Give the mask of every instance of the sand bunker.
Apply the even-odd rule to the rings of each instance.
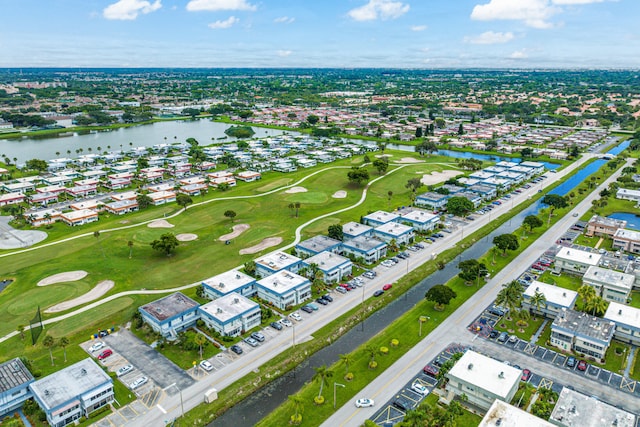
[[[260,243],[254,246],[242,249],[238,252],[242,255],[245,254],[253,254],[259,252],[264,249],[274,246],[278,245],[284,240],[280,237],[269,237],[271,238],[266,238]]]
[[[45,313],[54,313],[64,311],[97,299],[105,294],[114,287],[114,282],[110,280],[105,280],[98,283],[95,287],[85,294],[78,297],[55,305],[45,310]]]
[[[423,161],[415,158],[407,157],[405,157],[395,162],[400,163],[423,163]]]
[[[380,155],[375,155],[376,158],[389,158],[394,156],[390,154],[382,154]]]
[[[336,192],[331,196],[334,198],[346,198],[347,196],[347,192],[342,190]]]
[[[250,224],[238,224],[232,227],[233,231],[233,232],[223,235],[218,239],[221,241],[226,241],[237,237],[243,233],[245,231],[250,228]]]
[[[445,170],[441,172],[437,171],[431,172],[431,174],[426,174],[421,178],[421,182],[426,185],[432,185],[444,182],[453,177],[463,174],[463,172],[454,170]]]
[[[76,271],[72,271],[60,273],[46,277],[38,282],[36,286],[45,286],[53,284],[72,281],[76,281],[82,279],[87,276],[88,272],[81,270]]]
[[[146,225],[150,228],[173,228],[174,226],[167,221],[163,219],[161,220],[156,220]]]
[[[182,233],[184,234],[180,234],[176,235],[176,239],[179,241],[183,242],[196,240],[199,237],[195,234],[189,233]]]
[[[285,193],[291,194],[298,193],[306,192],[308,191],[305,187],[301,187],[298,186],[294,187],[293,187],[285,191]]]

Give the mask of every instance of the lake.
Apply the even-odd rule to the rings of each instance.
[[[622,212],[617,212],[607,216],[609,218],[628,221],[625,228],[640,231],[640,216],[632,213]]]

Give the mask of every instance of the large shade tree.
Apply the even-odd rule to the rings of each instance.
[[[160,236],[160,238],[155,240],[150,243],[151,247],[155,250],[163,252],[169,257],[178,245],[179,247],[179,241],[173,233],[165,233]]]
[[[494,245],[503,252],[503,256],[507,256],[506,255],[507,250],[516,250],[519,248],[519,244],[517,236],[510,234],[503,234],[494,237],[493,242]]]
[[[457,297],[457,294],[454,290],[447,286],[442,284],[439,284],[434,286],[425,293],[425,299],[435,303],[435,308],[439,310],[443,309],[446,304],[447,306],[452,299]]]
[[[447,200],[447,212],[454,215],[459,216],[465,216],[474,209],[473,203],[468,199],[464,197],[453,196]]]

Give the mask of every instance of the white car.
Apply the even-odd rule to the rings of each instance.
[[[301,321],[303,320],[301,316],[298,312],[292,312],[289,316],[290,318],[296,321]]]
[[[416,381],[411,385],[411,389],[415,392],[424,396],[428,395],[429,394],[429,390],[428,389],[425,385],[421,383]]]
[[[89,352],[93,353],[103,348],[104,348],[105,344],[102,342],[96,342],[90,347],[88,348]]]
[[[122,367],[117,370],[116,375],[119,377],[124,375],[132,371],[133,370],[133,366],[129,364]]]
[[[209,371],[213,370],[213,365],[209,362],[206,360],[204,360],[200,362],[200,365],[204,370]]]
[[[292,322],[288,319],[286,318],[282,318],[280,321],[281,324],[286,327],[290,327],[292,326]]]
[[[358,408],[373,407],[374,405],[374,400],[372,399],[366,398],[362,398],[357,400],[356,399],[355,406]]]
[[[134,390],[139,387],[147,383],[148,382],[148,378],[144,376],[142,376],[131,383],[129,384],[129,388],[132,390]]]

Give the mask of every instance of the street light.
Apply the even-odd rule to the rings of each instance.
[[[422,332],[422,324],[428,320],[430,320],[430,318],[429,316],[425,316],[421,315],[419,318],[419,335],[421,338]]]
[[[484,274],[485,276],[488,272],[488,270],[486,269],[480,269],[478,273],[477,280],[477,287],[479,287],[479,283],[480,277]]]
[[[175,382],[171,384],[164,389],[165,391],[172,387],[174,387],[178,390],[180,395],[181,413],[181,417],[184,417],[184,406],[183,401],[182,390],[178,387],[176,383]]]
[[[339,386],[345,388],[346,386],[342,384],[335,382],[334,383],[334,392],[333,407],[335,410],[336,406],[336,386]]]

